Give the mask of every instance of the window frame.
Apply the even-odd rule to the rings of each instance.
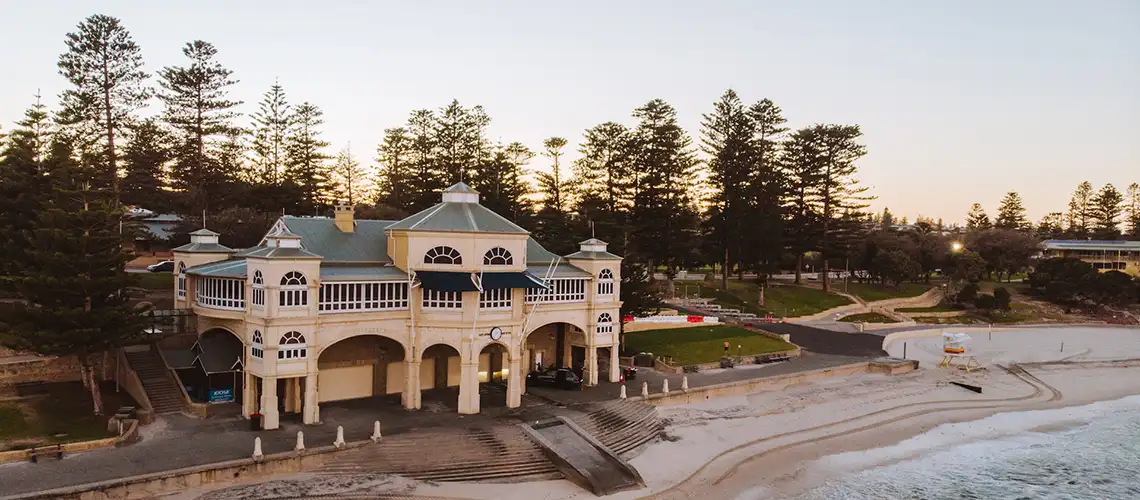
[[[424,255],[424,264],[443,265],[462,265],[462,255],[458,250],[452,247],[444,245],[440,245],[430,248]],[[445,258],[449,262],[443,262]]]
[[[483,257],[483,264],[489,266],[509,266],[513,265],[513,254],[507,249],[500,246],[490,248],[486,251]],[[497,258],[500,262],[495,262]]]
[[[288,361],[306,359],[307,357],[307,346],[304,334],[294,330],[284,333],[279,341],[278,354],[278,360]]]

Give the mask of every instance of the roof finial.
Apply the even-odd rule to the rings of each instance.
[[[204,208],[203,210],[203,216],[202,227],[205,228],[206,228],[206,224],[207,218],[206,216],[207,212]]]

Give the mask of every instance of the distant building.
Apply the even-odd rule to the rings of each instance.
[[[1047,258],[1059,257],[1076,258],[1091,264],[1097,269],[1103,271],[1114,270],[1121,271],[1134,276],[1140,275],[1140,241],[1110,240],[1048,240],[1041,243],[1043,256]]]
[[[354,220],[353,207],[337,205],[334,218],[281,217],[256,247],[236,251],[218,243],[218,234],[204,229],[191,233],[191,243],[174,249],[176,307],[194,309],[199,336],[193,350],[167,354],[167,364],[198,379],[184,382],[212,398],[217,391],[242,403],[243,415],[262,414],[266,428],[278,428],[281,412],[299,414],[306,425],[320,422],[319,404],[332,401],[399,394],[403,408],[420,409],[423,390],[456,397],[459,413],[479,413],[481,384],[505,382],[507,407],[519,407],[528,371],[555,366],[581,370],[586,385],[597,385],[603,368],[609,381],[619,381],[618,334],[621,258],[607,251],[607,243],[592,238],[581,243],[580,251],[561,257],[546,250],[524,229],[479,204],[479,193],[460,182],[444,191],[441,203],[400,221]]]

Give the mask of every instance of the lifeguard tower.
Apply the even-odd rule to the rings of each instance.
[[[944,332],[942,335],[944,356],[942,360],[937,365],[941,367],[952,367],[964,370],[970,372],[976,369],[980,369],[981,365],[977,362],[974,353],[967,347],[971,338],[968,334],[960,333]]]

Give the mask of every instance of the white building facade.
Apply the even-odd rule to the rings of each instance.
[[[520,406],[527,371],[554,366],[581,369],[586,385],[619,380],[618,337],[621,258],[606,251],[606,243],[593,239],[582,242],[579,252],[562,257],[546,251],[522,228],[480,205],[478,193],[461,183],[443,192],[443,202],[400,221],[354,220],[352,207],[337,206],[334,218],[281,217],[257,247],[237,251],[218,244],[218,235],[204,229],[191,234],[192,242],[174,250],[176,308],[191,308],[198,317],[199,342],[204,346],[234,346],[232,351],[201,354],[199,358],[215,358],[207,365],[233,370],[243,415],[261,414],[266,429],[278,428],[281,413],[299,413],[305,424],[319,423],[321,403],[398,394],[404,409],[420,409],[423,391],[458,389],[457,411],[468,414],[480,412],[480,383],[505,383],[507,407]],[[242,342],[239,353],[236,341],[206,342],[206,337],[233,336]]]

